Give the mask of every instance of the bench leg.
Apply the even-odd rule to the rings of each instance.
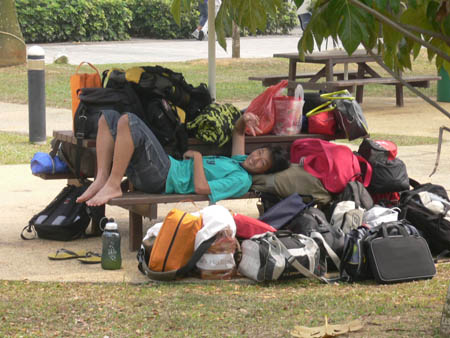
[[[398,107],[402,107],[404,106],[403,91],[403,85],[401,84],[396,84],[396,104]]]
[[[143,236],[142,226],[143,224],[143,220],[142,216],[138,214],[131,211],[129,211],[129,250],[132,251],[137,251],[139,248],[142,242]]]

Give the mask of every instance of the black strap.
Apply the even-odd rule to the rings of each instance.
[[[24,240],[31,240],[37,238],[37,234],[33,225],[31,223],[24,227],[21,233],[21,238]],[[28,233],[34,233],[33,237],[27,238],[24,234],[25,230]]]

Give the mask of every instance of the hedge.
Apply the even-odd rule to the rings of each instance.
[[[78,41],[98,41],[125,40],[130,38],[130,36],[160,39],[187,39],[198,24],[199,11],[194,6],[190,13],[182,13],[180,27],[176,24],[170,11],[170,0],[16,0],[17,15],[25,41],[31,43]],[[298,24],[295,7],[286,2],[283,8],[275,17],[269,16],[266,33],[287,33]],[[245,30],[242,34],[246,35]]]

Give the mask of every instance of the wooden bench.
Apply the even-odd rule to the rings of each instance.
[[[356,87],[356,100],[361,104],[363,100],[363,95],[364,85],[372,84],[395,85],[396,87],[396,106],[404,106],[403,91],[403,86],[399,80],[391,77],[366,77],[364,78],[356,79],[340,80],[314,83],[308,82],[289,81],[288,88],[295,88],[299,83],[306,89],[321,89],[328,92],[332,92],[343,89],[347,89],[351,91]],[[403,80],[415,87],[429,88],[430,84],[430,81],[436,81],[441,79],[440,76],[434,75],[418,75],[416,76],[403,76]]]
[[[121,207],[129,211],[129,249],[134,252],[140,247],[143,236],[143,217],[147,217],[151,220],[157,218],[157,206],[161,203],[177,203],[187,199],[195,201],[209,201],[208,195],[203,195],[191,194],[187,195],[175,194],[148,194],[136,191],[126,191],[120,198],[115,198],[108,202],[108,205]],[[246,148],[245,150],[247,154],[258,148],[268,144],[279,145],[286,148],[287,151],[294,140],[301,138],[319,138],[329,140],[334,138],[325,135],[311,134],[300,134],[287,136],[267,135],[252,137],[253,136],[246,137]],[[196,139],[189,139],[188,143],[190,149],[194,149],[199,151],[206,155],[222,155],[229,156],[231,153],[231,144],[220,148],[202,142]],[[76,146],[76,139],[73,135],[72,131],[54,131],[52,136],[56,139]],[[67,174],[37,174],[37,176],[43,179],[66,179],[72,184],[78,182],[74,174],[69,173]],[[257,198],[256,194],[250,192],[242,196],[229,199],[242,199]],[[82,147],[95,147],[95,140],[83,140]],[[100,234],[99,224],[93,222],[91,226],[93,234]],[[171,149],[165,149],[170,153]]]
[[[278,83],[283,80],[287,80],[289,76],[285,75],[267,75],[263,76],[251,76],[247,79],[255,81],[261,81],[263,86],[267,87]],[[312,72],[308,73],[304,73],[296,74],[296,79],[306,79],[315,77],[317,74],[317,72]],[[338,80],[344,80],[345,72],[343,71],[337,71],[333,73],[335,77],[336,76]],[[351,79],[357,76],[357,71],[353,72],[348,72],[348,78]]]

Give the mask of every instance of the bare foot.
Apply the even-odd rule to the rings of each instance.
[[[108,183],[102,187],[93,197],[85,203],[89,206],[100,206],[105,204],[110,200],[113,198],[122,196],[122,191],[120,187],[120,184],[119,186],[115,186],[109,183]]]
[[[103,179],[99,177],[97,177],[94,181],[81,196],[78,197],[76,201],[77,203],[81,203],[86,201],[90,199],[94,196],[95,196],[98,191],[104,186],[107,180],[107,177]]]

